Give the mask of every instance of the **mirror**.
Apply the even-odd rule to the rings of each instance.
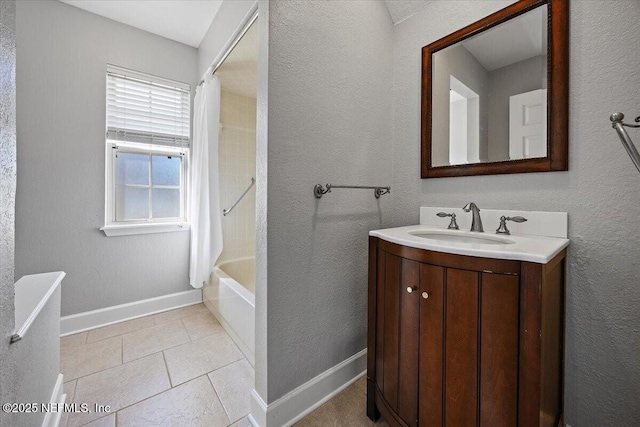
[[[422,93],[422,178],[434,177],[567,170],[568,137],[567,132],[568,101],[567,0],[522,0],[423,48]]]

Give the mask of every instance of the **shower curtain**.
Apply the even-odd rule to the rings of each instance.
[[[195,288],[201,288],[208,278],[223,247],[219,181],[219,156],[220,84],[218,77],[208,75],[201,86],[197,88],[194,103],[193,136],[191,147],[191,158],[190,171],[191,191],[189,200],[191,236],[190,247],[190,265],[189,269],[190,285]]]

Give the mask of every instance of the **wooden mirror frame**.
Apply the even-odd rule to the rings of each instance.
[[[568,79],[569,45],[568,29],[569,23],[568,0],[521,0],[513,4],[422,48],[421,146],[421,178],[427,178],[539,172],[560,171],[568,171]],[[432,63],[432,54],[438,51],[491,28],[545,4],[548,5],[547,83],[548,96],[547,103],[547,157],[460,165],[431,166],[431,151],[432,113],[431,109],[432,89],[431,85]]]

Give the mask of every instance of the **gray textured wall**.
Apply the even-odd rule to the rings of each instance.
[[[509,160],[509,118],[510,96],[538,89],[547,88],[546,77],[546,67],[547,55],[541,55],[497,69],[489,73],[489,77],[488,124],[488,157],[490,161]]]
[[[387,195],[375,200],[372,191],[335,190],[318,201],[311,193],[315,184],[391,185],[391,106],[392,22],[383,2],[353,1],[336,2],[318,1],[271,1],[270,6],[269,78],[268,217],[268,402],[272,402],[281,396],[366,347],[367,261],[368,231],[390,225],[391,200]]]
[[[10,350],[9,338],[14,331],[14,251],[15,217],[16,165],[16,94],[15,71],[16,54],[15,43],[15,0],[1,0],[0,5],[0,403],[15,401],[16,391],[16,354]],[[13,419],[11,414],[0,413],[0,425],[13,425]]]
[[[23,1],[17,3],[17,83],[18,173],[17,206],[16,275],[59,270],[66,271],[62,297],[62,314],[67,315],[188,290],[189,233],[184,232],[114,237],[106,237],[98,228],[104,225],[105,161],[105,76],[107,63],[189,83],[197,84],[197,53],[196,49],[109,20],[57,1]]]
[[[640,178],[610,125],[608,116],[615,111],[623,111],[630,117],[640,114],[640,56],[636,54],[640,36],[640,2],[632,0],[614,2],[602,1],[570,1],[570,159],[568,172],[477,177],[446,178],[421,180],[419,172],[420,110],[420,48],[511,3],[482,1],[446,1],[429,3],[422,11],[395,27],[394,40],[394,163],[393,222],[395,227],[417,223],[419,206],[461,206],[470,201],[476,202],[481,208],[564,211],[569,213],[570,246],[566,306],[566,348],[565,403],[566,421],[574,427],[591,426],[635,426],[640,418],[640,365],[637,358],[640,353],[640,285],[640,205],[637,198]],[[640,132],[630,131],[636,141],[640,141]]]

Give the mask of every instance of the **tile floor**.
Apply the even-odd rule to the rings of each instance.
[[[295,424],[296,427],[368,427],[372,426],[381,427],[390,427],[387,423],[379,419],[377,423],[372,422],[366,415],[366,377],[362,377],[333,398],[318,408],[302,420]]]
[[[70,336],[61,339],[61,367],[65,380],[64,387],[68,403],[89,404],[90,412],[64,413],[60,427],[90,426],[95,427],[149,426],[186,427],[250,427],[248,419],[250,396],[254,381],[254,370],[221,326],[202,303],[183,308],[116,324]],[[96,411],[93,404],[110,405],[110,412]]]
[[[145,427],[149,426],[170,427],[252,427],[247,417],[250,409],[250,395],[254,382],[254,370],[247,360],[218,322],[202,303],[183,308],[112,325],[66,337],[61,339],[61,363],[65,381],[64,388],[68,403],[89,404],[90,412],[64,413],[59,427]],[[370,426],[389,427],[385,422],[372,423],[365,415],[366,382],[364,377],[297,423],[297,427],[323,427],[338,426],[351,427]],[[109,412],[95,411],[94,404],[111,406]]]

